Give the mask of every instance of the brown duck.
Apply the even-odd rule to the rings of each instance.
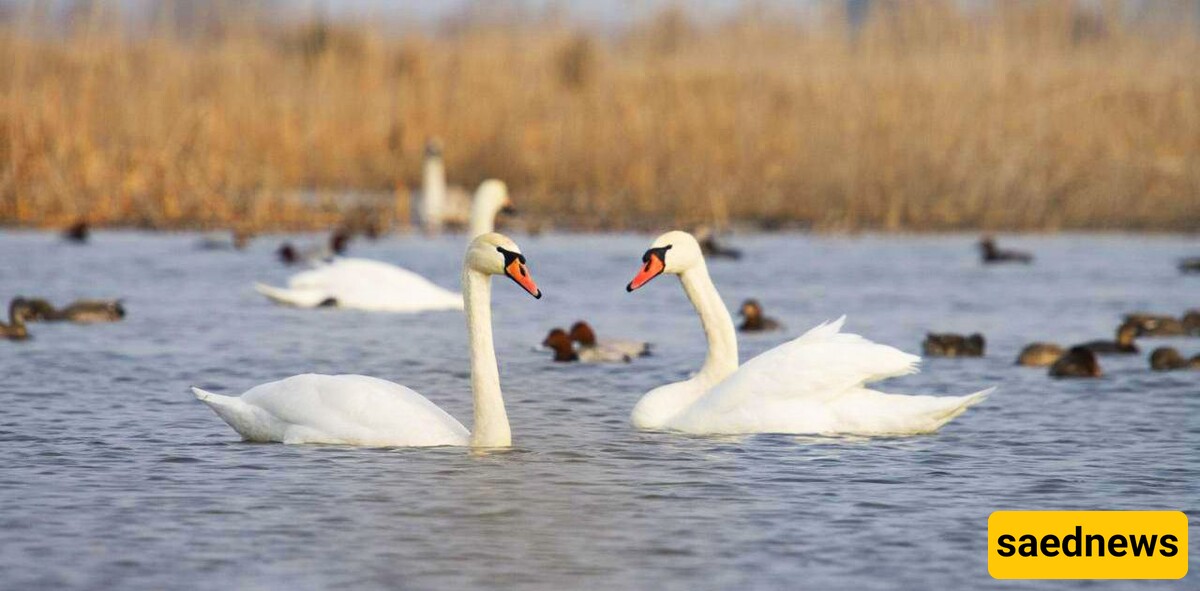
[[[738,330],[742,332],[760,332],[777,330],[781,327],[780,323],[769,317],[764,316],[762,308],[759,302],[755,299],[747,299],[742,303],[739,313],[743,317],[743,321]]]
[[[1020,365],[1034,367],[1043,367],[1050,366],[1062,356],[1064,351],[1061,347],[1052,343],[1038,342],[1027,345],[1019,354],[1015,364]]]
[[[30,309],[23,298],[18,297],[13,299],[10,303],[9,310],[9,323],[0,323],[0,337],[9,340],[25,340],[29,338],[28,330],[24,322],[27,320]]]
[[[1049,375],[1053,377],[1068,378],[1095,378],[1103,375],[1096,355],[1089,349],[1078,346],[1069,350],[1050,366]]]
[[[1183,357],[1174,347],[1161,347],[1154,350],[1150,357],[1150,365],[1153,370],[1160,371],[1167,371],[1188,369],[1192,370],[1196,370],[1200,369],[1200,355],[1196,355],[1190,359]]]
[[[923,343],[924,355],[932,357],[984,357],[986,344],[983,335],[976,333],[966,336],[950,333],[928,333]]]
[[[1169,315],[1142,313],[1127,314],[1124,318],[1124,322],[1134,324],[1137,328],[1137,335],[1157,337],[1170,336],[1182,336],[1189,334],[1182,320]]]
[[[1097,354],[1136,354],[1139,350],[1133,341],[1139,332],[1137,327],[1134,323],[1126,322],[1118,327],[1115,341],[1099,340],[1076,345]]]
[[[126,311],[121,300],[102,300],[88,299],[78,300],[63,308],[57,309],[44,299],[39,298],[27,299],[22,298],[19,306],[27,311],[24,316],[27,321],[43,321],[48,322],[67,321],[84,324],[119,321],[125,317]]]

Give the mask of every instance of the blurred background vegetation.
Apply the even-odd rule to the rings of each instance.
[[[94,224],[168,229],[238,227],[255,231],[328,227],[346,216],[370,216],[388,224],[407,221],[409,189],[419,186],[424,143],[432,136],[443,139],[449,181],[471,187],[489,176],[506,180],[521,209],[540,223],[566,229],[624,229],[695,223],[888,231],[1104,229],[1196,231],[1200,222],[1200,7],[1196,0],[1116,1],[838,0],[796,3],[742,3],[716,16],[688,3],[663,5],[612,24],[572,16],[569,4],[533,7],[517,2],[476,2],[434,19],[366,18],[282,2],[27,2],[0,5],[0,225],[54,226],[85,217]]]

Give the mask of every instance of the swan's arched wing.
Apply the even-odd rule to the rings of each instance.
[[[256,406],[280,421],[321,441],[368,445],[431,445],[464,444],[470,434],[463,425],[423,396],[404,386],[369,376],[304,374],[257,386],[241,396],[243,402]]]
[[[844,316],[836,321],[817,326],[798,338],[767,351],[745,363],[733,374],[714,387],[707,398],[736,404],[743,396],[763,397],[802,398],[826,401],[865,384],[891,377],[911,374],[918,371],[919,357],[888,346],[874,343],[858,335],[839,332],[845,320]]]

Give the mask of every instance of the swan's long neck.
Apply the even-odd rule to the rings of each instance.
[[[439,156],[429,156],[425,158],[422,181],[422,187],[424,223],[428,226],[439,227],[441,223],[446,191],[446,180],[443,159]]]
[[[708,385],[716,384],[737,370],[739,361],[736,336],[733,321],[710,277],[705,264],[701,262],[698,266],[691,268],[680,275],[680,279],[686,294],[699,315],[707,339],[708,351],[704,364],[696,377]]]
[[[498,367],[493,344],[490,299],[490,277],[468,267],[463,270],[463,283],[471,362],[471,381],[474,403],[474,416],[470,444],[474,447],[507,447],[511,445],[511,433],[500,386]]]
[[[472,238],[494,231],[497,210],[478,196],[475,196],[471,207],[470,224],[470,234]]]

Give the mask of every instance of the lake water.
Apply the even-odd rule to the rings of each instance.
[[[1036,265],[983,269],[973,249],[974,237],[832,237],[793,235],[736,238],[747,258],[709,266],[730,308],[751,295],[788,328],[784,333],[740,338],[744,360],[824,320],[848,313],[847,329],[915,353],[926,330],[984,332],[989,356],[973,360],[928,359],[921,374],[888,382],[883,389],[904,393],[966,394],[995,384],[1000,391],[932,436],[865,440],[788,437],[709,438],[635,432],[627,414],[643,392],[698,369],[705,347],[697,319],[674,278],[662,277],[632,295],[624,291],[652,237],[631,235],[516,237],[545,296],[537,302],[506,281],[495,281],[496,342],[515,449],[478,455],[462,449],[374,449],[246,443],[187,391],[192,384],[229,395],[297,372],[362,373],[407,384],[470,424],[465,328],[460,314],[397,315],[277,308],[251,290],[253,280],[282,284],[290,273],[271,258],[278,239],[259,238],[246,253],[200,251],[197,236],[98,232],[88,246],[72,246],[47,233],[0,232],[0,297],[40,295],[60,303],[80,297],[125,297],[129,317],[103,326],[33,325],[34,339],[0,347],[0,588],[245,589],[390,588],[768,589],[1195,589],[1197,557],[1186,580],[1166,582],[1003,582],[990,579],[986,568],[986,517],[998,509],[1166,509],[1190,512],[1194,541],[1200,509],[1200,372],[1150,373],[1145,355],[1103,359],[1105,379],[1056,382],[1039,370],[1012,366],[1019,347],[1033,340],[1073,341],[1110,336],[1123,312],[1143,310],[1177,313],[1200,304],[1200,276],[1180,276],[1175,259],[1200,253],[1196,238],[1091,236],[1004,237],[1001,244],[1035,251]],[[600,335],[653,340],[658,354],[626,366],[554,365],[532,348],[550,327],[589,319]],[[451,288],[457,284],[463,240],[406,236],[352,244],[351,254],[396,262]],[[1171,341],[1188,355],[1200,352],[1200,338]]]

